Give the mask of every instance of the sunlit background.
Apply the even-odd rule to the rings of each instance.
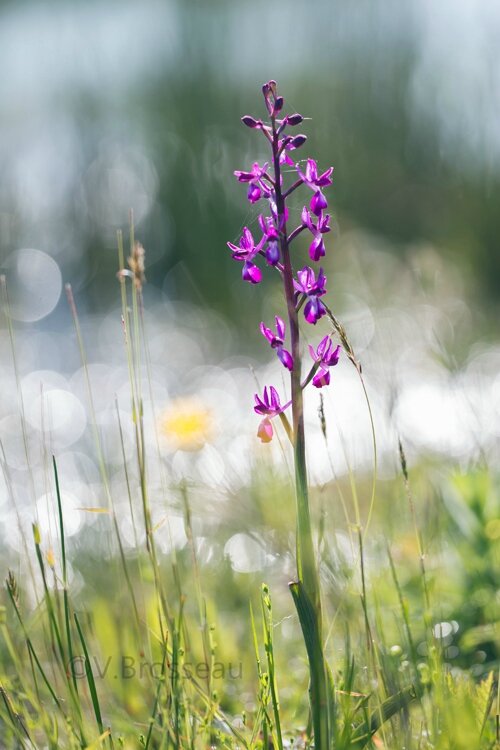
[[[123,346],[116,230],[128,232],[129,210],[133,208],[136,234],[146,249],[145,317],[150,360],[144,397],[151,497],[160,525],[165,514],[165,488],[182,481],[204,488],[201,503],[229,500],[250,485],[254,470],[284,450],[278,437],[269,447],[257,444],[253,392],[271,382],[284,391],[283,375],[258,332],[258,324],[283,311],[278,280],[269,275],[258,289],[243,283],[225,244],[257,221],[232,173],[265,155],[264,142],[239,124],[241,114],[262,115],[261,83],[276,77],[290,108],[313,118],[304,124],[309,138],[303,154],[335,167],[331,199],[335,221],[325,264],[332,308],[345,327],[363,368],[377,431],[380,478],[391,478],[398,469],[397,436],[403,438],[410,461],[443,457],[463,468],[480,459],[498,463],[500,435],[500,340],[497,326],[500,291],[500,60],[498,53],[500,5],[486,0],[355,2],[278,3],[238,1],[101,2],[3,2],[0,11],[0,68],[3,72],[0,153],[0,264],[7,281],[12,331],[4,314],[0,324],[0,436],[1,440],[0,527],[4,542],[19,553],[35,509],[41,528],[51,534],[53,500],[50,455],[57,455],[70,536],[102,521],[96,510],[106,505],[94,442],[97,425],[127,544],[135,544],[126,504],[124,462],[137,492],[127,363]],[[373,449],[368,410],[354,369],[344,356],[324,394],[329,443],[321,434],[316,390],[306,399],[311,482],[322,486],[352,468],[372,471]],[[267,565],[262,548],[234,527],[223,549],[238,571]],[[91,409],[64,283],[71,284],[80,316],[93,393]],[[181,515],[169,512],[168,533],[159,536],[164,550],[186,543]]]

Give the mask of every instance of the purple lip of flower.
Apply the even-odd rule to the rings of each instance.
[[[307,301],[304,307],[304,316],[307,322],[314,325],[322,316],[326,314],[326,308],[319,298],[326,293],[326,278],[322,268],[319,269],[318,278],[316,279],[313,269],[307,266],[297,272],[297,281],[294,280],[294,286],[297,292],[307,295]]]
[[[279,316],[275,316],[276,334],[261,321],[260,328],[261,332],[268,341],[272,349],[276,349],[278,357],[284,366],[291,371],[293,370],[293,356],[284,348],[285,330],[285,323]]]
[[[320,368],[312,379],[312,383],[316,388],[320,388],[329,385],[330,381],[330,373],[328,369]]]
[[[266,183],[264,179],[268,165],[268,163],[263,164],[262,168],[256,161],[252,166],[252,170],[250,172],[237,170],[234,173],[240,183],[249,183],[247,196],[249,201],[253,203],[257,202],[262,196],[269,197],[272,192],[270,186]]]
[[[297,167],[297,171],[304,184],[314,191],[310,204],[311,211],[318,216],[323,209],[327,208],[327,201],[321,190],[321,188],[332,184],[331,175],[333,171],[333,166],[320,175],[318,175],[316,160],[308,159],[306,167],[305,174]]]
[[[258,428],[257,435],[263,443],[268,443],[272,440],[274,432],[271,421],[268,417],[264,417],[260,423]]]
[[[266,238],[263,236],[256,246],[252,234],[248,228],[244,226],[239,246],[229,242],[227,244],[231,250],[233,259],[244,262],[242,274],[243,279],[253,284],[259,283],[262,278],[262,272],[252,261],[255,256],[261,251]]]
[[[302,224],[312,233],[314,238],[309,248],[309,254],[312,260],[317,261],[326,254],[326,250],[322,234],[330,232],[331,229],[329,225],[330,216],[320,211],[317,219],[317,223],[313,223],[308,209],[304,206],[302,213]]]

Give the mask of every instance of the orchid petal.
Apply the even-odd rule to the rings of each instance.
[[[266,251],[266,260],[269,265],[274,266],[279,262],[280,254],[279,248],[277,242],[273,241],[269,242]]]
[[[280,347],[277,352],[277,356],[282,363],[289,371],[293,371],[293,358],[291,354],[286,350],[284,348]]]
[[[254,183],[250,183],[248,190],[247,197],[250,203],[255,203],[260,200],[262,193],[261,187]]]
[[[275,318],[276,330],[279,338],[283,341],[285,337],[285,324],[282,318],[276,315]]]
[[[310,205],[311,211],[318,217],[323,209],[327,208],[328,204],[326,199],[324,195],[321,190],[317,190],[314,194],[311,200]]]

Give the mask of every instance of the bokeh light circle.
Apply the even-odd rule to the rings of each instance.
[[[57,263],[51,256],[40,250],[30,248],[16,250],[8,256],[3,267],[7,280],[10,308],[10,314],[13,319],[23,322],[33,322],[43,319],[53,311],[59,300],[62,289],[62,279],[61,272]]]

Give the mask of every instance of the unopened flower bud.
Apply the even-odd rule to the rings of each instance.
[[[300,134],[291,139],[291,140],[289,144],[289,148],[292,149],[296,149],[300,147],[306,142],[307,138],[308,137],[302,134]]]
[[[247,115],[247,116],[242,117],[241,120],[243,124],[250,128],[256,128],[260,126],[261,122],[252,117]]]
[[[293,126],[299,125],[303,120],[303,116],[298,113],[295,113],[291,115],[288,115],[286,119],[288,125]]]
[[[282,96],[278,96],[275,101],[274,112],[276,113],[280,112],[283,107],[284,102],[284,98]]]
[[[271,116],[275,111],[276,95],[276,81],[271,80],[263,85],[262,90],[268,112]]]

